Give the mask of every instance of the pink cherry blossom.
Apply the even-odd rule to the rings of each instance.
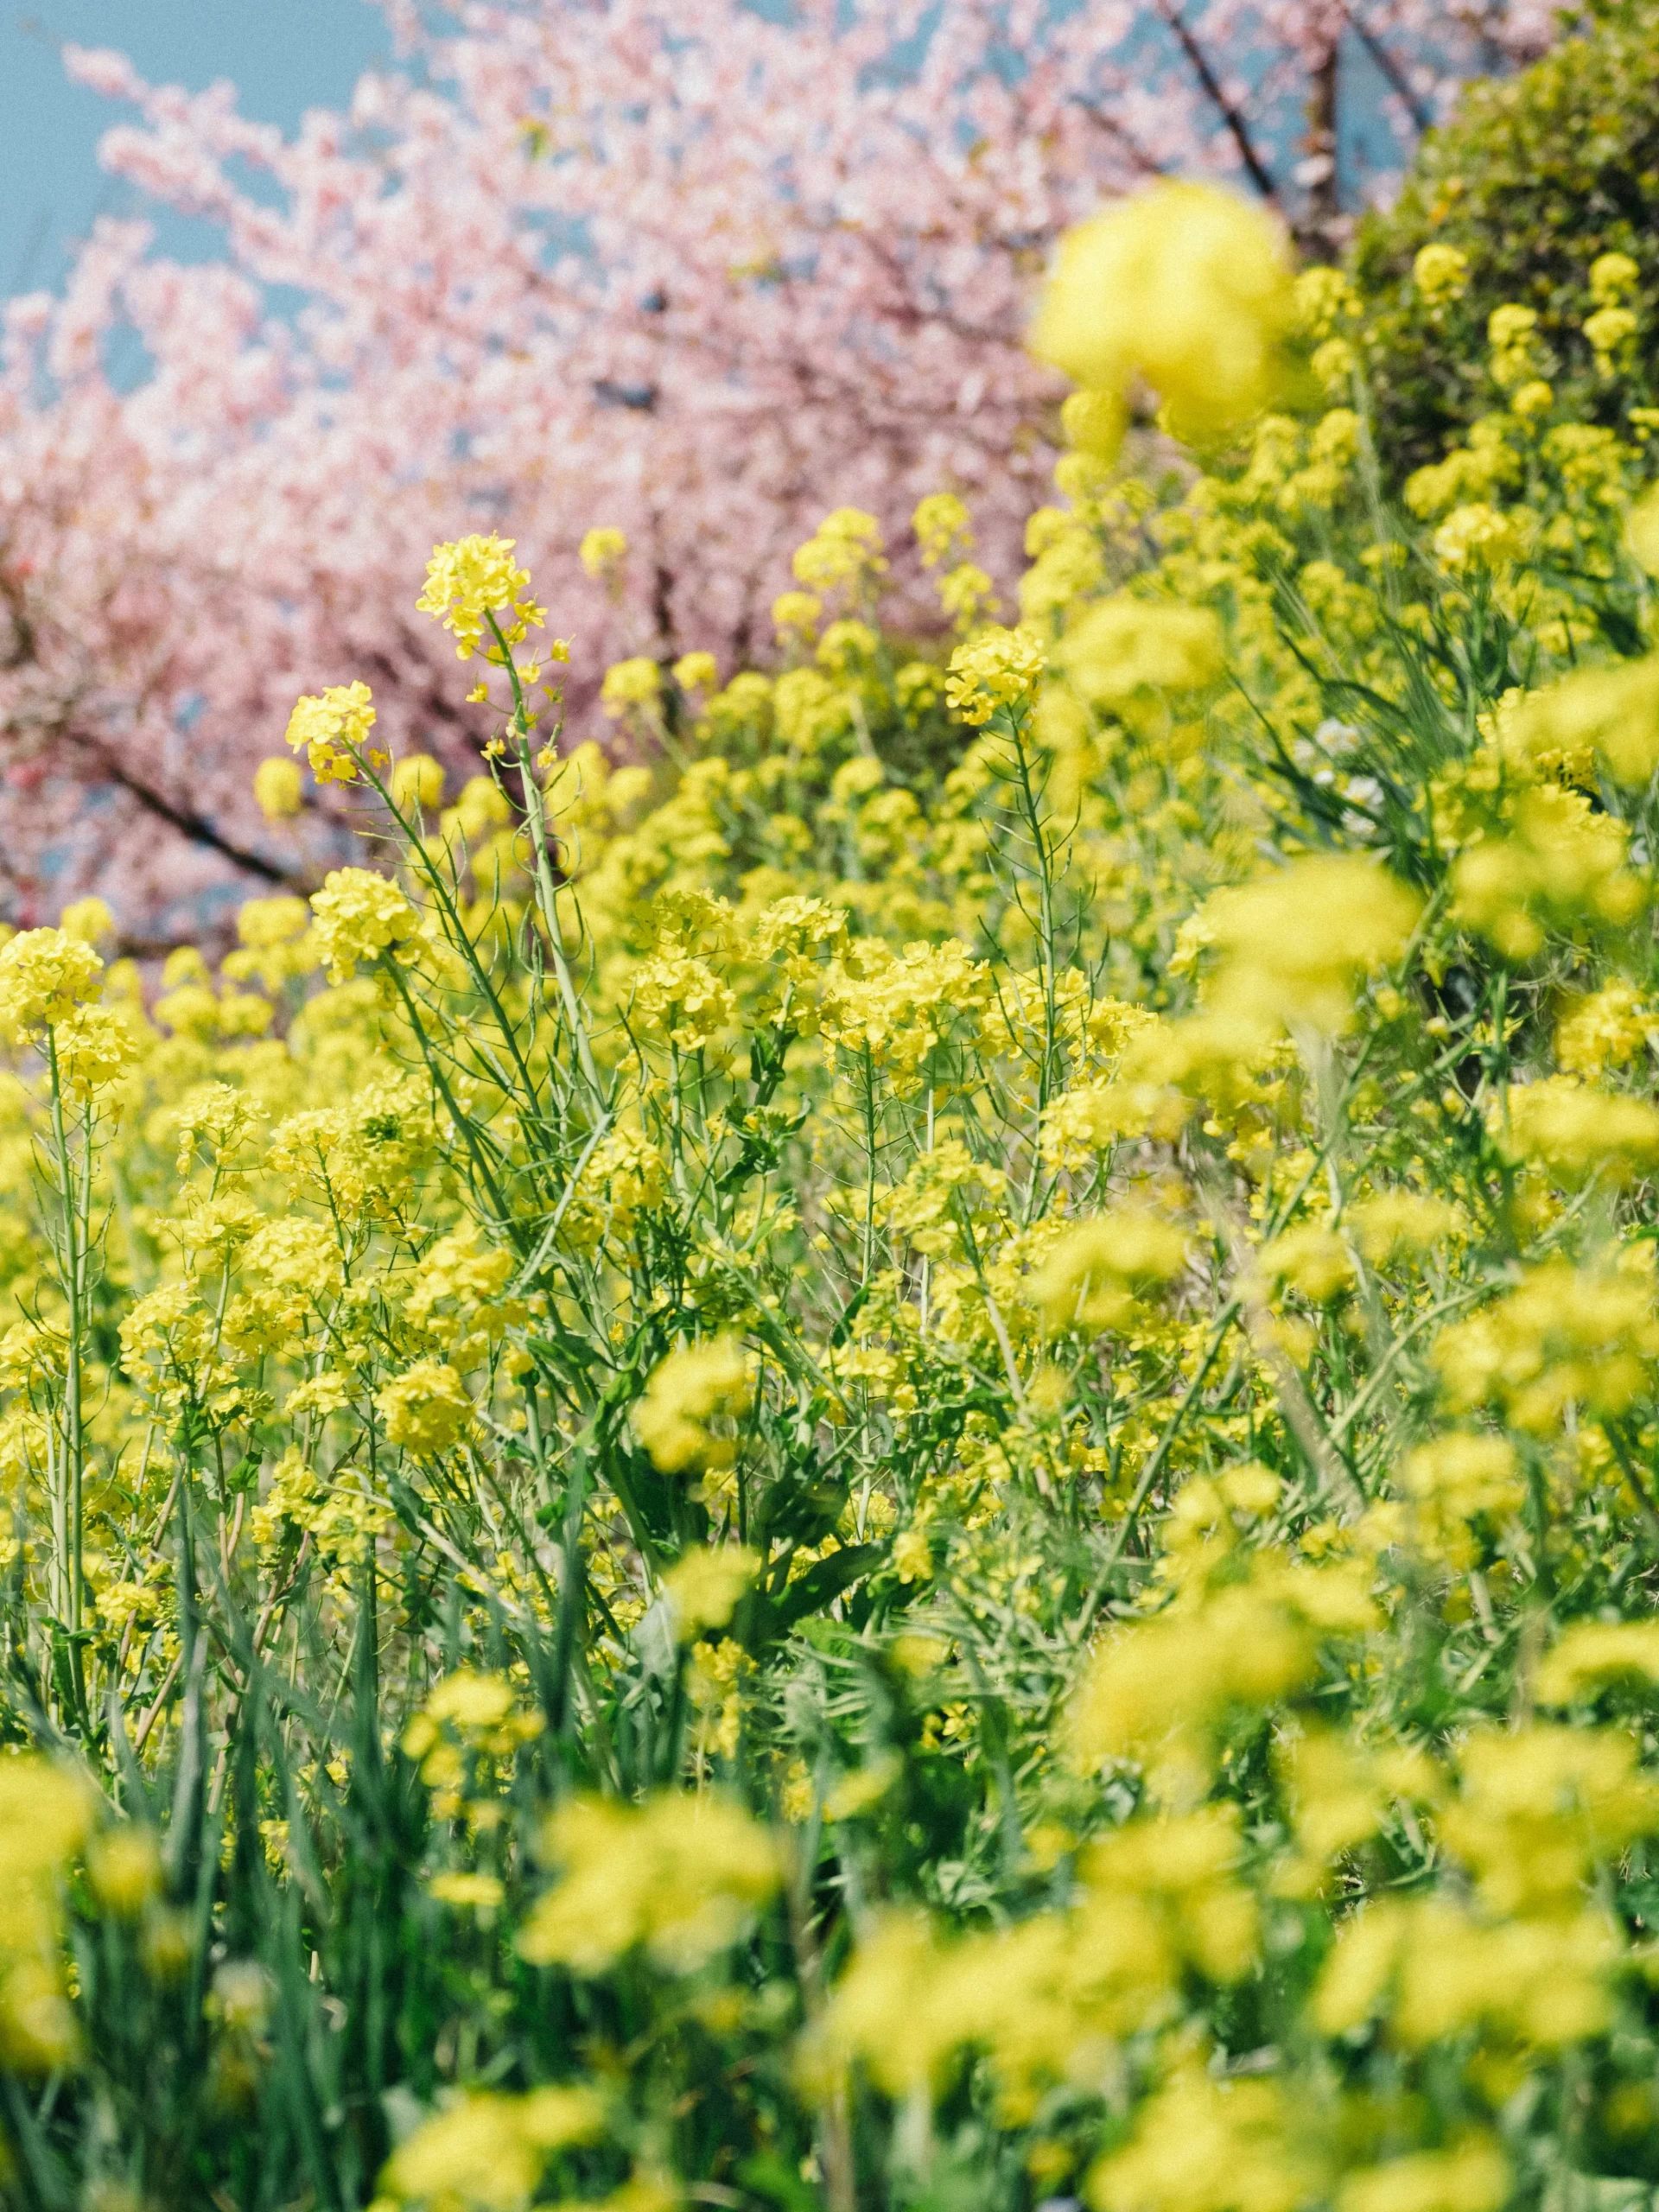
[[[266,825],[251,798],[253,766],[278,748],[296,694],[360,677],[373,687],[384,736],[467,773],[490,730],[443,639],[413,607],[431,543],[479,529],[516,537],[556,632],[572,639],[571,728],[589,730],[602,669],[619,657],[712,649],[725,673],[772,650],[768,610],[795,546],[834,505],[875,512],[893,543],[895,616],[915,626],[938,619],[903,528],[918,496],[950,487],[971,504],[984,564],[1004,586],[1018,569],[1024,520],[1046,493],[1058,385],[1022,349],[1033,288],[1056,233],[1101,199],[1162,171],[1216,171],[1272,196],[1306,236],[1333,230],[1344,97],[1395,151],[1359,181],[1379,189],[1421,121],[1444,111],[1462,72],[1548,35],[1535,6],[1480,17],[1427,0],[798,0],[786,22],[734,0],[529,0],[459,6],[436,31],[394,6],[404,65],[362,79],[347,113],[310,112],[292,140],[239,114],[232,90],[149,87],[118,55],[67,49],[74,75],[137,111],[105,135],[102,160],[149,195],[223,227],[225,258],[188,267],[158,257],[143,223],[101,220],[59,297],[12,301],[0,334],[0,855],[12,918],[37,922],[95,880],[135,943],[163,943],[262,883],[311,880],[338,848],[350,798],[321,792],[296,825]],[[619,591],[586,575],[575,549],[596,524],[624,530],[631,548]],[[150,365],[130,389],[111,374],[116,341]]]

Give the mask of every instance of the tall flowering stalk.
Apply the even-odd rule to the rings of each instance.
[[[61,1426],[55,1442],[52,1484],[54,1548],[57,1554],[56,1607],[67,1636],[76,1705],[85,1711],[80,1649],[83,1620],[86,1449],[83,1387],[92,1234],[92,1110],[90,1099],[81,1102],[77,1128],[66,1115],[64,1072],[54,1027],[48,1027],[45,1040],[52,1122],[48,1166],[56,1206],[51,1239],[65,1310],[65,1369]]]
[[[0,948],[0,1023],[14,1043],[35,1048],[44,1065],[48,1128],[40,1149],[46,1236],[53,1265],[46,1284],[58,1309],[33,1316],[48,1405],[43,1436],[51,1533],[51,1621],[56,1643],[48,1692],[82,1728],[89,1724],[85,1662],[87,1439],[86,1395],[92,1282],[100,1254],[92,1221],[99,1093],[120,1077],[132,1048],[119,1019],[97,1004],[102,962],[86,936],[59,929],[22,932]],[[79,913],[83,924],[107,925],[107,912],[92,901]]]

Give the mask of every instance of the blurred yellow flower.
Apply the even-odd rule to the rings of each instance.
[[[657,1967],[670,1973],[690,1973],[740,1939],[779,1887],[782,1870],[775,1842],[741,1808],[722,1797],[668,1792],[635,1806],[588,1797],[572,1798],[549,1817],[543,1835],[543,1853],[557,1871],[556,1881],[532,1910],[518,1942],[523,1955],[536,1965],[559,1963],[587,1976],[601,1973],[626,1952],[641,1946]]]
[[[254,799],[267,820],[275,822],[290,818],[300,813],[303,805],[303,785],[298,763],[284,756],[273,756],[260,762],[253,779]]]
[[[739,1421],[751,1408],[753,1389],[751,1363],[736,1338],[725,1337],[671,1352],[655,1368],[632,1414],[635,1431],[655,1465],[664,1473],[700,1472],[732,1465],[739,1448],[734,1436],[714,1434],[708,1424],[717,1420]]]
[[[1093,217],[1063,238],[1032,334],[1033,352],[1088,387],[1121,397],[1141,377],[1160,395],[1170,429],[1188,442],[1204,442],[1240,428],[1269,404],[1280,385],[1280,349],[1294,318],[1295,304],[1286,240],[1273,219],[1227,190],[1205,183],[1158,185]]]

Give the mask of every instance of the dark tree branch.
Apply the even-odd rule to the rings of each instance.
[[[1414,129],[1421,134],[1430,127],[1432,118],[1415,96],[1400,67],[1376,34],[1344,4],[1343,15],[1377,69],[1406,107]]]
[[[672,607],[675,579],[672,569],[659,551],[653,563],[652,610],[661,655],[664,658],[671,657],[675,650],[675,629]]]
[[[136,778],[110,755],[100,743],[83,736],[79,743],[92,754],[104,779],[131,796],[143,809],[164,821],[188,842],[214,851],[238,868],[270,884],[294,887],[303,880],[302,876],[242,846],[225,835],[206,817],[187,805],[172,800]]]
[[[1248,174],[1264,199],[1276,206],[1279,194],[1271,175],[1258,155],[1241,112],[1227,98],[1205,53],[1171,0],[1156,0],[1158,14],[1176,36],[1203,89],[1220,115],[1234,141]]]
[[[73,690],[59,699],[53,720],[57,734],[92,767],[94,779],[127,793],[144,812],[163,822],[188,842],[213,850],[240,871],[276,887],[302,887],[304,875],[238,843],[186,800],[174,799],[134,774],[99,734],[78,718],[83,702]],[[35,630],[29,618],[26,597],[11,575],[0,573],[0,600],[11,616],[14,650],[7,657],[5,665],[41,667]],[[14,869],[0,862],[0,879],[18,882]]]
[[[1143,149],[1122,125],[1096,104],[1076,94],[1072,101],[1095,125],[1124,149],[1134,166],[1141,175],[1161,177],[1168,175],[1167,169]]]
[[[1297,228],[1298,239],[1304,251],[1319,258],[1336,258],[1340,217],[1338,165],[1339,149],[1341,41],[1333,37],[1312,72],[1306,109],[1307,128],[1304,143],[1308,166],[1297,175],[1309,185],[1305,216]]]

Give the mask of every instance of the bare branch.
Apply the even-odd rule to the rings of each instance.
[[[1376,34],[1344,3],[1342,13],[1366,52],[1391,89],[1405,105],[1414,129],[1421,134],[1430,127],[1433,118],[1415,96],[1400,67]]]
[[[302,874],[287,868],[241,845],[219,830],[210,819],[186,804],[173,800],[131,774],[99,741],[83,734],[78,739],[80,748],[91,757],[101,779],[127,792],[143,809],[163,821],[190,842],[214,851],[239,869],[270,884],[293,887],[303,882]]]
[[[1257,152],[1242,114],[1225,94],[1202,48],[1171,0],[1156,0],[1158,14],[1177,37],[1205,92],[1217,111],[1234,141],[1249,176],[1266,200],[1276,205],[1279,198],[1274,181]]]
[[[1162,177],[1169,174],[1166,167],[1142,149],[1122,124],[1098,105],[1079,95],[1073,95],[1073,102],[1096,126],[1103,131],[1122,148],[1135,168],[1141,175]]]

